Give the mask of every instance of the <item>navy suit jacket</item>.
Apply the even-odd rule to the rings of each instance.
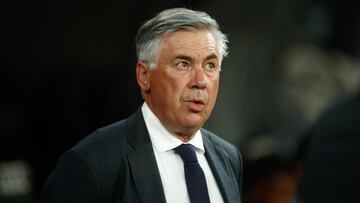
[[[127,119],[97,130],[93,133],[85,138],[72,148],[63,154],[59,160],[54,170],[49,177],[44,187],[42,194],[41,201],[47,203],[134,203],[138,202],[145,203],[165,203],[166,201],[154,153],[148,132],[140,109]],[[226,203],[241,203],[242,161],[241,156],[237,148],[210,132],[203,129],[201,129],[205,150],[205,156],[215,177],[223,198]]]

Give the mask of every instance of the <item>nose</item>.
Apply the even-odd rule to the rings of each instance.
[[[190,84],[191,89],[192,88],[202,89],[206,88],[207,83],[206,80],[206,76],[204,70],[201,66],[197,66],[199,67],[194,68],[192,72]]]

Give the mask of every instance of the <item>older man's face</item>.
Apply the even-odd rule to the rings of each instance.
[[[219,83],[220,61],[218,51],[214,37],[209,31],[203,30],[198,31],[180,31],[168,34],[160,41],[160,49],[157,60],[157,68],[148,72],[148,87],[145,91],[144,97],[149,106],[167,129],[178,136],[191,136],[205,123],[213,109],[217,96]]]

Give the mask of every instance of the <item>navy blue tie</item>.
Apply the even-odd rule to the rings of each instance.
[[[192,145],[188,144],[181,144],[181,145],[177,147],[174,149],[176,153],[178,153],[181,157],[184,163],[185,178],[188,192],[191,202],[192,203],[210,203],[208,191],[205,177],[203,171],[200,166],[198,162],[197,157]]]

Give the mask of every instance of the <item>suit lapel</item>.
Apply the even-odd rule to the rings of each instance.
[[[237,186],[235,184],[233,175],[230,170],[229,161],[225,158],[223,149],[219,146],[217,146],[211,142],[210,137],[205,133],[207,132],[202,131],[202,135],[204,143],[205,151],[205,156],[208,162],[222,195],[224,202],[232,203],[235,202],[239,202],[240,198],[239,195],[239,191],[236,190]]]
[[[129,162],[130,168],[140,202],[144,203],[149,202],[149,203],[158,202],[160,203],[165,202],[165,198],[163,189],[155,157],[150,139],[143,118],[140,108],[133,116],[129,118],[127,127],[128,137],[128,142],[132,145],[135,150],[131,152],[127,155]]]

